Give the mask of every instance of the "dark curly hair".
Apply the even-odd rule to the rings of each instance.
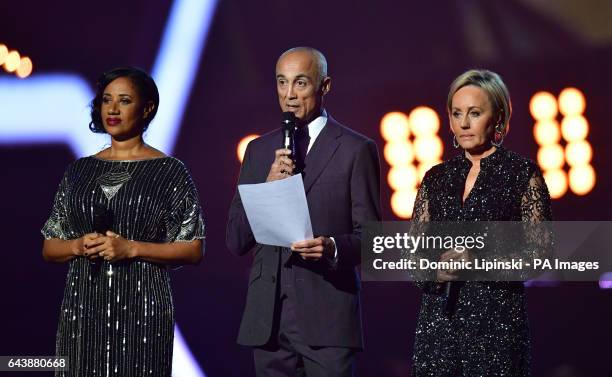
[[[96,94],[90,105],[91,113],[90,111],[91,119],[89,126],[90,130],[95,133],[106,133],[103,125],[101,113],[101,107],[104,91],[108,84],[120,77],[126,77],[130,79],[139,95],[144,103],[153,102],[155,106],[145,121],[143,128],[143,133],[147,129],[150,123],[155,117],[159,104],[159,93],[156,85],[154,81],[144,70],[134,67],[119,67],[104,73],[99,77],[96,83]]]

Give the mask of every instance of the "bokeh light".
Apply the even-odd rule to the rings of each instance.
[[[602,289],[612,289],[612,272],[607,272],[603,274],[602,274],[599,281],[599,287]]]
[[[9,50],[7,46],[0,43],[0,66],[3,66],[4,70],[9,73],[13,73],[20,78],[26,78],[31,74],[33,69],[33,65],[32,60],[28,57],[24,57],[16,50]]]
[[[381,121],[380,127],[380,131],[382,136],[385,141],[390,142],[394,142],[402,140],[407,140],[409,136],[409,120],[407,116],[403,113],[399,112],[391,112],[386,114]]]
[[[18,67],[16,72],[17,76],[21,78],[25,78],[29,76],[32,72],[33,68],[32,60],[28,57],[22,57],[20,61],[19,67]]]
[[[13,72],[19,67],[20,61],[20,56],[18,52],[13,50],[9,52],[4,63],[4,67],[7,72]]]
[[[414,203],[417,193],[416,188],[412,190],[407,190],[397,191],[392,194],[391,201],[391,208],[395,215],[406,220],[412,216]]]
[[[0,65],[4,64],[5,61],[8,54],[8,49],[5,44],[0,44]]]
[[[410,164],[414,159],[414,153],[412,145],[406,141],[400,141],[396,142],[388,142],[384,148],[384,157],[387,162],[392,166],[404,166]]]
[[[412,110],[409,116],[409,122],[411,131],[417,138],[437,134],[440,127],[440,120],[437,113],[431,108],[424,106],[420,106]]]
[[[590,143],[584,140],[573,142],[567,144],[565,150],[565,158],[569,166],[574,167],[582,165],[586,165],[590,163],[592,156],[592,149]]]
[[[249,142],[259,137],[259,135],[253,134],[252,134],[240,139],[242,140],[238,143],[237,150],[237,157],[240,162],[242,162],[244,157],[245,152]]]
[[[569,184],[570,188],[575,194],[580,195],[585,195],[590,192],[593,188],[595,184],[596,179],[595,175],[595,171],[591,165],[582,165],[580,166],[572,167],[569,172]]]
[[[581,140],[586,138],[589,130],[589,126],[587,120],[581,115],[576,115],[572,116],[567,116],[563,118],[561,125],[561,133],[563,137],[567,142],[571,142]]]
[[[534,128],[534,136],[536,141],[540,146],[544,146],[553,144],[557,144],[560,140],[561,134],[558,123],[554,120],[546,120],[537,122]]]
[[[407,188],[411,188],[416,187],[418,178],[418,173],[416,168],[412,165],[407,165],[405,166],[400,166],[392,167],[389,171],[387,180],[390,187],[394,190],[401,190]]]
[[[386,142],[383,153],[385,159],[390,166],[387,181],[392,191],[391,207],[394,213],[401,218],[410,218],[418,184],[422,179],[426,171],[436,164],[440,163],[443,154],[444,146],[438,134],[440,127],[440,119],[436,111],[429,107],[420,106],[413,109],[408,116],[400,112],[389,112],[381,119],[380,126],[381,135]]]
[[[417,138],[414,142],[414,148],[416,157],[418,161],[422,162],[435,161],[439,160],[442,156],[443,150],[443,146],[442,142],[438,136],[434,135],[433,136],[421,137]]]
[[[553,144],[540,148],[537,155],[537,160],[539,165],[545,170],[551,170],[560,169],[563,167],[565,160],[564,151],[562,147],[557,144]]]
[[[535,94],[530,103],[530,110],[533,116],[537,121],[533,128],[534,138],[540,147],[537,156],[538,163],[542,169],[552,198],[561,198],[569,189],[577,195],[585,195],[593,189],[596,181],[594,168],[590,164],[594,152],[592,147],[586,139],[589,132],[589,123],[583,115],[586,107],[586,99],[583,93],[577,88],[569,87],[562,90],[557,101],[553,95],[543,91]],[[563,117],[559,125],[556,119],[558,110]],[[565,173],[564,168],[566,162],[570,167],[569,172]],[[561,143],[561,136],[564,140],[565,148]]]
[[[535,94],[532,98],[530,102],[530,110],[531,114],[536,121],[553,120],[556,116],[558,111],[556,98],[549,92],[542,91]]]
[[[558,100],[559,106],[559,110],[563,116],[568,116],[579,115],[583,114],[586,106],[586,102],[585,97],[581,91],[572,87],[570,87],[563,90],[559,95]]]
[[[567,178],[566,174],[563,170],[559,169],[552,170],[544,171],[543,176],[549,191],[551,198],[556,199],[560,198],[566,193],[568,186]]]

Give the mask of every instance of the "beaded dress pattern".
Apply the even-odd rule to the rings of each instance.
[[[462,283],[455,308],[451,315],[444,313],[446,298],[432,277],[426,281],[415,282],[423,291],[416,331],[413,362],[413,375],[442,377],[451,376],[530,376],[530,340],[526,308],[526,299],[522,282],[470,281]],[[500,146],[492,154],[480,160],[480,171],[473,188],[463,203],[463,196],[466,179],[472,164],[463,153],[429,170],[424,177],[415,202],[413,221],[421,222],[436,221],[450,222],[499,221],[518,221],[536,223],[552,220],[549,193],[539,168],[534,162]]]
[[[70,261],[57,332],[56,355],[69,357],[69,371],[56,372],[56,376],[171,376],[174,318],[174,310],[168,270],[165,266],[141,260],[110,262],[98,260],[93,262],[84,257],[77,257]],[[109,225],[114,232],[129,240],[159,243],[190,241],[204,238],[204,224],[196,188],[185,166],[177,158],[163,157],[145,160],[111,161],[90,156],[73,162],[66,171],[58,189],[50,216],[42,230],[44,238],[75,239],[95,230],[95,213],[102,207],[112,215]]]

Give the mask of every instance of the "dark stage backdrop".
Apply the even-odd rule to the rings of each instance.
[[[610,169],[612,164],[610,110],[612,33],[606,23],[595,21],[612,16],[612,8],[599,0],[598,7],[578,1],[547,2],[534,0],[405,2],[395,1],[257,1],[219,0],[187,103],[173,154],[187,164],[198,187],[207,226],[206,253],[202,265],[172,271],[177,321],[192,353],[208,377],[253,376],[251,350],[234,344],[245,298],[250,257],[236,258],[227,251],[224,242],[227,214],[240,165],[235,153],[238,140],[251,133],[262,134],[279,126],[280,115],[274,85],[274,66],[277,56],[290,46],[307,45],[320,49],[327,57],[333,86],[324,106],[338,121],[376,140],[381,153],[383,210],[386,221],[396,219],[389,204],[391,192],[385,180],[389,167],[382,157],[383,141],[378,130],[381,117],[389,111],[406,111],[423,104],[444,115],[448,85],[456,75],[469,68],[482,67],[501,73],[511,91],[514,111],[507,147],[535,160],[538,147],[533,138],[529,101],[534,92],[545,89],[557,95],[565,86],[579,87],[587,97],[586,117],[592,125],[588,137],[594,151],[593,164],[597,173],[597,185],[586,197],[568,194],[552,203],[556,220],[607,220],[612,218]],[[53,355],[55,334],[67,266],[42,262],[40,229],[50,212],[52,201],[64,169],[75,157],[71,149],[64,143],[1,143],[0,148],[1,173],[0,206],[2,236],[0,355]],[[91,84],[101,72],[118,65],[136,65],[151,70],[173,2],[139,0],[126,3],[114,0],[97,3],[70,0],[56,3],[0,2],[0,42],[33,58],[34,76],[60,72],[78,74]],[[596,283],[566,283],[551,287],[528,288],[535,376],[609,376],[609,349],[612,343],[612,290],[601,290]],[[420,293],[408,283],[365,283],[362,290],[366,349],[358,358],[358,376],[408,376]],[[599,35],[577,21],[565,24],[564,11],[591,18]],[[445,144],[444,159],[456,153],[450,142],[447,120],[443,116],[440,134]],[[32,112],[41,104],[29,103]],[[63,106],[83,106],[66,101]]]

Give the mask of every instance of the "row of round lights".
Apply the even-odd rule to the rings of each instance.
[[[32,72],[33,66],[32,62],[30,58],[26,56],[21,56],[18,51],[14,50],[9,51],[6,45],[0,43],[0,66],[3,66],[4,70],[9,73],[13,73],[20,78],[25,78],[29,76]]]
[[[434,165],[440,163],[443,152],[443,144],[438,135],[440,120],[437,113],[431,108],[424,106],[419,106],[411,111],[409,115],[399,112],[390,112],[383,117],[380,123],[380,132],[385,141],[384,158],[390,166],[387,181],[393,192],[391,199],[391,207],[395,215],[401,218],[411,218],[413,211],[413,207],[417,192],[417,187],[426,172]]]
[[[530,101],[530,113],[536,121],[533,129],[535,139],[539,146],[537,161],[541,168],[552,198],[560,198],[567,192],[568,188],[577,195],[585,195],[593,189],[596,181],[595,171],[590,163],[593,155],[592,147],[586,139],[589,131],[589,124],[583,114],[586,106],[586,101],[582,92],[575,88],[565,88],[559,95],[558,100],[553,94],[544,91],[536,93]],[[559,111],[563,117],[560,125],[557,118]],[[569,167],[568,174],[564,170],[565,162]],[[560,144],[561,138],[565,141],[565,148]]]

